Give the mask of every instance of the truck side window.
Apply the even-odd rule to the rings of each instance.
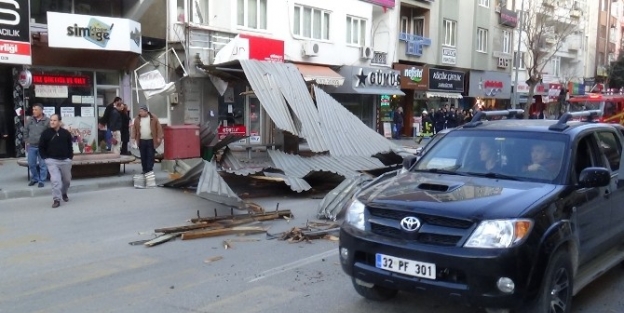
[[[597,133],[599,144],[601,148],[609,163],[611,170],[615,171],[619,170],[620,166],[620,158],[622,151],[622,147],[617,137],[613,132],[606,131],[602,131]]]
[[[593,152],[592,135],[587,135],[578,142],[574,156],[575,157],[574,166],[573,170],[574,170],[573,176],[575,181],[578,182],[579,176],[583,169],[590,167],[595,166],[596,162],[596,158]]]

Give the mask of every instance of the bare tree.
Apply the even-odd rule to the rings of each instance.
[[[582,9],[571,0],[523,0],[528,2],[528,9],[521,13],[522,23],[522,33],[521,38],[526,50],[525,63],[528,78],[526,82],[529,87],[528,102],[523,106],[525,118],[529,116],[529,111],[535,91],[535,87],[542,81],[543,77],[544,69],[549,63],[555,54],[561,50],[569,36],[579,29],[581,23]]]

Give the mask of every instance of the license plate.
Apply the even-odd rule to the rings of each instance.
[[[433,263],[422,262],[395,257],[382,254],[376,254],[376,267],[389,271],[416,277],[431,279],[436,279],[436,265]]]

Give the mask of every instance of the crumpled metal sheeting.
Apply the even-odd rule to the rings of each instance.
[[[297,119],[300,123],[300,137],[305,138],[312,152],[324,152],[329,150],[329,146],[324,136],[318,111],[299,69],[293,63],[270,63],[271,72],[278,77],[281,84],[279,86],[281,92],[287,101]],[[248,62],[260,63],[260,61],[252,61]]]
[[[282,169],[286,175],[299,178],[303,178],[312,172],[329,172],[338,174],[347,178],[358,175],[358,170],[365,170],[376,169],[385,166],[382,162],[375,158],[369,157],[354,156],[336,157],[324,155],[309,157],[302,157],[298,155],[288,154],[278,150],[269,150],[267,151],[276,169]]]
[[[268,172],[263,172],[264,176],[275,178],[281,178],[284,182],[287,185],[294,191],[298,193],[312,189],[312,186],[307,183],[304,179],[288,176],[280,173]]]
[[[268,168],[274,168],[273,163],[268,159],[259,159],[245,160],[241,159],[241,156],[246,155],[246,152],[234,152],[229,150],[224,153],[221,159],[221,166],[222,170],[228,173],[237,175],[242,176],[246,176],[259,173]]]
[[[367,126],[358,118],[350,112],[323,90],[315,86],[314,89],[319,115],[323,126],[324,136],[328,141],[330,154],[335,157],[344,156],[372,156],[378,153],[389,152],[399,147]]]
[[[202,175],[203,168],[204,166],[203,162],[198,162],[197,164],[188,170],[180,177],[176,179],[171,180],[163,184],[164,187],[181,188],[195,186]]]
[[[277,128],[291,133],[299,137],[299,132],[291,115],[288,105],[281,92],[279,87],[283,82],[278,81],[280,78],[271,71],[272,67],[270,62],[263,62],[248,60],[240,60],[240,63],[252,89],[260,101],[260,103],[275,124]]]
[[[211,162],[205,161],[201,165],[203,169],[196,191],[197,196],[205,199],[211,201],[232,207],[242,209],[244,209],[244,204],[242,200],[229,186],[218,172],[215,160]]]
[[[363,175],[358,175],[344,180],[344,181],[326,195],[319,204],[318,218],[327,219],[334,221],[340,217],[343,209],[347,202],[351,200],[353,196],[363,183],[371,179],[369,176]]]

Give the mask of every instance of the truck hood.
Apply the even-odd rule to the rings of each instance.
[[[380,205],[386,207],[397,207],[408,208],[425,213],[474,219],[480,219],[509,218],[518,217],[540,199],[554,192],[556,185],[535,182],[517,181],[466,176],[413,172],[407,172],[366,187],[356,195],[357,199],[367,205]]]

